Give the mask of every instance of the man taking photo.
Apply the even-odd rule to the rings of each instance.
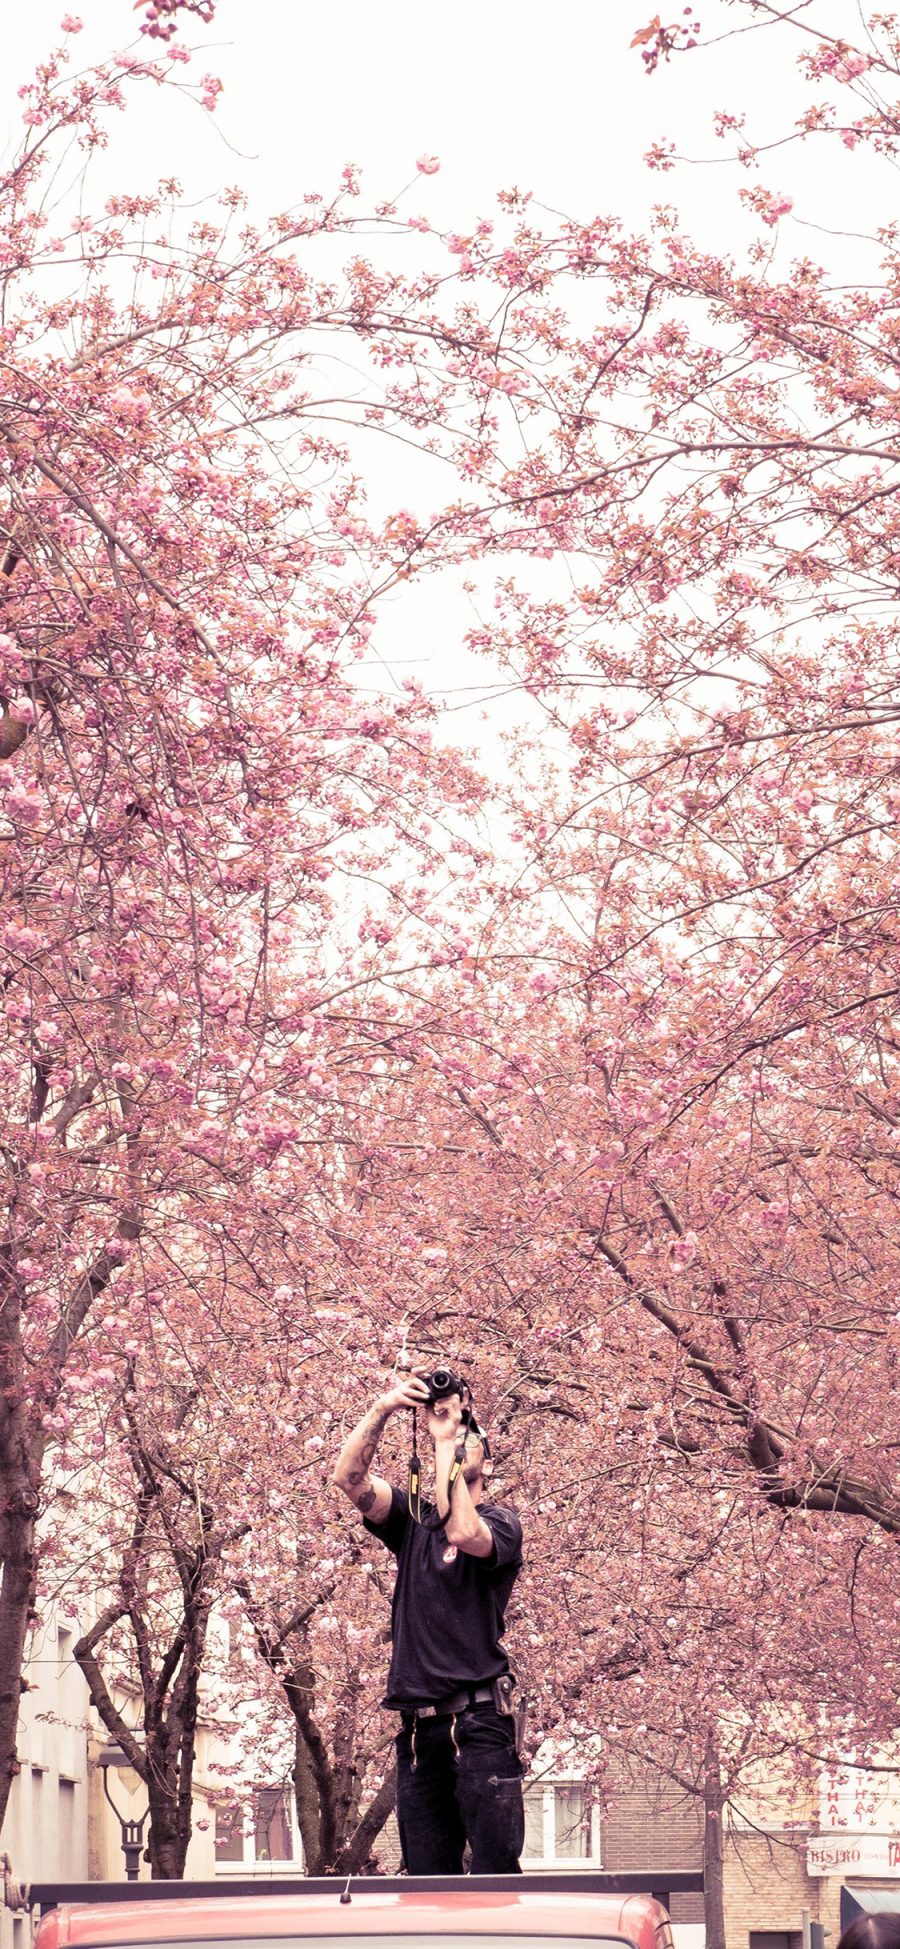
[[[439,1396],[420,1375],[408,1375],[375,1402],[343,1445],[332,1478],[364,1516],[365,1527],[396,1556],[398,1568],[392,1606],[392,1651],[385,1707],[399,1712],[397,1812],[404,1866],[409,1874],[462,1874],[465,1844],[469,1843],[471,1873],[517,1873],[524,1836],[524,1813],[508,1660],[501,1641],[507,1602],[521,1564],[522,1527],[513,1512],[489,1501],[485,1489],[493,1467],[486,1438],[462,1403],[466,1384],[447,1374],[455,1390]],[[415,1486],[403,1493],[370,1469],[385,1427],[396,1411],[423,1409],[434,1446],[434,1501],[420,1501]]]

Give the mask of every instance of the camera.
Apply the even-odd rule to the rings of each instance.
[[[455,1394],[461,1397],[469,1392],[467,1383],[462,1377],[455,1375],[448,1367],[438,1367],[432,1371],[423,1373],[420,1377],[428,1388],[429,1400],[432,1405]]]

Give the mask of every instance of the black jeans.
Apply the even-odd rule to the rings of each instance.
[[[521,1873],[519,1858],[524,1844],[524,1815],[521,1775],[512,1720],[488,1703],[473,1706],[453,1718],[414,1719],[405,1717],[396,1741],[398,1768],[397,1813],[404,1867],[409,1874],[462,1874],[465,1843],[469,1843],[471,1873]]]

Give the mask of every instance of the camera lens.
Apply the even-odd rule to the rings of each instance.
[[[453,1377],[449,1369],[439,1368],[432,1373],[430,1379],[431,1389],[437,1396],[449,1392]]]

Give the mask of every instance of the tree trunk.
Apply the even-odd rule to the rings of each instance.
[[[392,1760],[385,1780],[351,1835],[345,1841],[333,1863],[333,1872],[343,1874],[356,1874],[365,1872],[371,1849],[396,1804],[396,1762]]]
[[[34,1540],[34,1494],[18,1469],[12,1470],[0,1468],[0,1490],[4,1506],[0,1523],[2,1566],[0,1585],[0,1828],[4,1820],[12,1781],[18,1770],[17,1735],[22,1686],[21,1677],[27,1631],[34,1605],[36,1581],[36,1558]]]
[[[303,1727],[297,1717],[295,1727],[295,1761],[293,1775],[298,1824],[304,1853],[304,1861],[307,1874],[318,1875],[328,1872],[338,1844],[335,1786],[323,1747],[313,1756]]]
[[[726,1949],[724,1913],[724,1798],[717,1750],[712,1735],[707,1736],[704,1772],[704,1864],[706,1949]]]
[[[5,1816],[12,1781],[18,1769],[16,1747],[26,1635],[35,1600],[37,1566],[35,1536],[40,1460],[28,1438],[25,1404],[25,1378],[21,1339],[21,1291],[10,1247],[0,1250],[0,1563],[3,1569],[0,1578],[0,1828]]]
[[[350,1699],[339,1717],[331,1751],[314,1716],[316,1672],[307,1656],[285,1651],[286,1641],[296,1632],[306,1646],[306,1628],[313,1613],[333,1594],[334,1584],[329,1585],[276,1632],[263,1624],[255,1613],[250,1591],[243,1581],[236,1586],[252,1623],[260,1655],[280,1685],[295,1721],[294,1794],[306,1874],[364,1873],[370,1850],[396,1802],[396,1768],[392,1761],[382,1785],[364,1814],[359,1816],[361,1773],[355,1757],[355,1712]]]
[[[372,1847],[396,1803],[396,1766],[393,1759],[384,1781],[363,1816],[357,1820],[356,1802],[346,1806],[340,1804],[336,1773],[322,1747],[312,1756],[301,1725],[297,1722],[295,1734],[295,1762],[293,1776],[298,1823],[304,1852],[304,1864],[307,1875],[364,1873]]]
[[[190,1831],[186,1836],[180,1832],[177,1811],[177,1793],[174,1780],[148,1783],[148,1798],[150,1813],[147,1853],[149,1858],[152,1879],[178,1880],[183,1879]]]
[[[22,1342],[22,1290],[12,1245],[8,1239],[0,1247],[0,1830],[4,1823],[12,1780],[18,1771],[16,1746],[26,1637],[35,1602],[37,1574],[35,1529],[47,1436],[33,1418],[37,1408],[51,1409],[58,1399],[68,1354],[96,1297],[108,1284],[114,1261],[105,1247],[77,1282],[52,1337],[48,1365],[38,1400],[34,1400],[34,1380],[26,1373]],[[132,1239],[140,1230],[130,1213],[119,1220],[119,1235]]]
[[[192,1659],[191,1670],[182,1674],[166,1714],[163,1704],[167,1679],[160,1673],[150,1700],[145,1697],[145,1743],[143,1747],[118,1712],[96,1656],[96,1647],[119,1620],[129,1614],[123,1602],[112,1605],[74,1647],[74,1656],[86,1679],[91,1700],[108,1732],[122,1747],[147,1790],[150,1817],[147,1850],[152,1879],[183,1879],[192,1828],[192,1783],[195,1752],[199,1674]],[[196,1642],[189,1639],[184,1656],[196,1651]],[[171,1654],[172,1670],[176,1661],[174,1649]]]

